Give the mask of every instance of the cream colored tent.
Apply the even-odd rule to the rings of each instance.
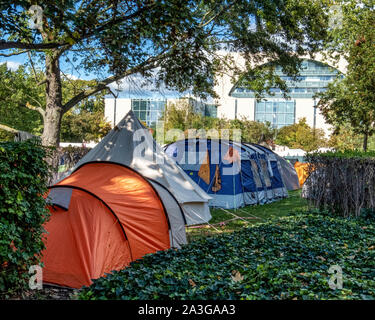
[[[121,164],[132,168],[150,181],[161,197],[165,206],[168,207],[169,202],[173,206],[175,202],[167,199],[172,196],[176,199],[183,211],[187,225],[206,223],[211,219],[208,202],[211,198],[175,163],[175,161],[169,158],[155,141],[149,131],[141,123],[136,117],[132,111],[130,111],[98,145],[82,158],[70,172],[81,166],[85,163],[92,162],[103,161]],[[179,208],[166,208],[168,211],[179,210]]]

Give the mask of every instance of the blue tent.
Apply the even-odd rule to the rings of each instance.
[[[270,150],[264,147],[257,145],[234,142],[226,140],[204,139],[187,139],[180,140],[165,147],[165,152],[180,165],[183,170],[206,192],[213,198],[208,204],[213,207],[229,208],[239,208],[247,205],[262,204],[269,203],[287,197],[288,193],[281,174],[282,170],[280,164],[279,157]]]

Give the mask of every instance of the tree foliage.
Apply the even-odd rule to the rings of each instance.
[[[335,149],[339,151],[352,150],[359,150],[363,148],[363,135],[354,132],[353,128],[348,124],[344,124],[339,127],[339,130],[334,131],[330,136],[328,143],[328,146]],[[371,151],[375,150],[375,137],[373,136],[368,138],[368,150]]]
[[[300,122],[287,126],[280,128],[278,131],[275,143],[280,145],[287,146],[291,148],[297,148],[302,149],[306,151],[310,151],[315,150],[321,147],[325,147],[327,142],[325,138],[324,130],[320,129],[314,129],[309,126],[306,122],[306,118],[303,118],[298,121]]]
[[[43,127],[43,115],[45,108],[45,91],[39,86],[35,86],[35,79],[42,79],[43,73],[37,69],[32,70],[24,66],[20,66],[17,70],[13,71],[7,68],[6,64],[0,64],[0,123],[6,125],[19,131],[26,131],[38,136],[42,135]],[[63,116],[62,121],[61,140],[69,142],[97,141],[102,137],[107,134],[110,129],[110,124],[104,120],[104,96],[105,92],[100,92],[83,100]],[[96,81],[76,80],[65,78],[62,83],[62,89],[65,99],[69,99],[85,88],[90,87]],[[13,140],[13,134],[10,134],[3,130],[0,130],[0,140]]]
[[[96,112],[92,113],[86,110],[74,111],[79,108],[75,108],[66,113],[62,122],[61,135],[61,140],[65,142],[80,142],[88,142],[92,141],[97,142],[107,134],[111,130],[111,126],[108,122],[104,121],[103,112]]]
[[[43,102],[44,94],[43,90],[36,86],[34,79],[30,76],[25,67],[21,66],[15,71],[8,69],[6,63],[0,65],[0,123],[8,126],[20,131],[25,131],[36,135],[41,134],[43,120],[40,114],[29,108],[34,108],[41,107]],[[12,139],[14,135],[10,135],[0,129],[0,140]]]
[[[318,50],[326,33],[328,18],[325,5],[329,0],[287,0],[283,1],[267,0],[187,0],[130,0],[126,1],[94,0],[55,1],[43,0],[36,2],[41,9],[40,25],[32,30],[29,25],[31,0],[13,0],[0,3],[0,50],[5,50],[7,55],[27,52],[44,66],[45,76],[42,82],[46,92],[45,113],[42,140],[45,145],[58,145],[62,116],[82,100],[107,88],[110,83],[131,75],[140,74],[181,92],[188,91],[199,96],[214,95],[215,74],[234,67],[230,57],[225,52],[240,52],[247,62],[244,71],[234,68],[235,74],[252,70],[256,62],[272,61],[269,68],[259,70],[258,74],[272,76],[275,65],[281,65],[287,74],[297,73],[299,61],[298,55]],[[65,60],[83,72],[97,75],[96,83],[84,89],[69,99],[65,99],[61,88],[60,63]]]
[[[375,79],[374,75],[375,67],[375,35],[373,31],[375,26],[375,14],[373,1],[361,1],[361,4],[356,1],[350,1],[342,3],[342,23],[331,31],[331,37],[332,41],[327,44],[331,46],[337,45],[337,47],[331,47],[331,55],[336,55],[339,51],[346,59],[348,64],[346,74],[344,78],[339,78],[328,86],[328,90],[320,96],[320,100],[318,105],[327,122],[335,127],[338,132],[343,125],[350,124],[355,134],[361,134],[364,136],[363,145],[363,149],[367,151],[368,137],[375,133]],[[342,41],[340,45],[337,42]]]
[[[232,135],[234,129],[240,130],[241,134],[241,140],[245,142],[254,143],[267,143],[271,144],[275,134],[275,130],[268,124],[264,124],[260,122],[247,120],[246,118],[231,120],[223,118],[214,118],[205,116],[198,112],[196,112],[192,106],[188,104],[180,104],[179,103],[169,105],[163,115],[165,133],[166,131],[178,129],[182,131],[185,138],[189,138],[189,130],[196,129],[196,132],[191,132],[194,136],[198,135],[202,138],[211,138],[238,139],[238,137]],[[169,140],[166,134],[166,143],[172,142],[183,137],[177,135],[173,136],[173,140]],[[225,131],[227,131],[229,135],[228,137]]]
[[[93,141],[97,142],[111,130],[111,124],[104,119],[104,109],[105,107],[104,98],[106,91],[101,91],[83,100],[63,115],[61,129],[61,140],[65,142],[86,142]],[[69,99],[79,92],[82,88],[86,88],[94,85],[95,81],[75,80],[67,80],[63,82],[63,91],[65,99]]]

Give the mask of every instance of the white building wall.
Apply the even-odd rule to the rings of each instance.
[[[296,103],[295,118],[295,123],[298,123],[301,118],[306,118],[306,122],[312,129],[314,125],[314,99],[295,99]],[[326,123],[323,116],[318,108],[316,108],[315,121],[315,127],[318,129],[323,129],[327,135],[329,135],[332,127]],[[316,100],[316,104],[319,102]]]
[[[240,119],[245,118],[252,121],[254,120],[254,111],[255,99],[247,98],[237,98],[237,119]]]
[[[316,128],[320,128],[324,130],[326,134],[330,135],[332,133],[333,127],[325,122],[325,120],[322,114],[319,109],[317,109],[316,122]]]
[[[104,114],[107,121],[110,122],[111,126],[113,127],[119,123],[122,119],[131,109],[131,99],[125,98],[116,98],[118,99],[110,98],[105,98],[105,112]],[[115,104],[116,106],[116,116],[115,113]]]
[[[232,97],[227,97],[222,103],[223,104],[218,105],[217,112],[218,110],[217,114],[218,118],[222,118],[233,119],[235,118],[235,101],[236,99]]]
[[[227,101],[225,106],[221,105],[218,108],[218,117],[220,118],[235,119],[236,105],[236,99],[237,101],[237,119],[245,118],[248,120],[254,121],[256,99],[252,98],[237,98],[229,97],[225,100]],[[114,116],[115,98],[105,98],[105,118],[110,122],[112,127],[114,126],[114,118],[116,118],[116,124],[131,110],[131,99],[127,98],[118,98],[116,101],[116,117]],[[296,124],[301,118],[306,118],[307,124],[311,127],[313,127],[314,121],[314,103],[313,99],[295,99],[296,102],[295,119]],[[326,124],[324,118],[318,108],[316,111],[316,128],[321,128],[329,135],[332,126]],[[179,100],[168,99],[167,103],[175,103]],[[281,98],[276,100],[282,100]]]
[[[306,118],[306,123],[311,127],[313,127],[314,119],[314,104],[313,99],[295,99],[296,103],[295,116],[295,123],[298,123],[300,119],[305,118]]]

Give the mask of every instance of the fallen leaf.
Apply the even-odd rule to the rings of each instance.
[[[191,286],[194,287],[196,286],[196,283],[191,279],[188,280],[188,281]]]
[[[235,270],[233,271],[232,272],[232,276],[231,276],[233,281],[235,282],[239,282],[243,280],[244,278],[240,273],[240,272]]]

